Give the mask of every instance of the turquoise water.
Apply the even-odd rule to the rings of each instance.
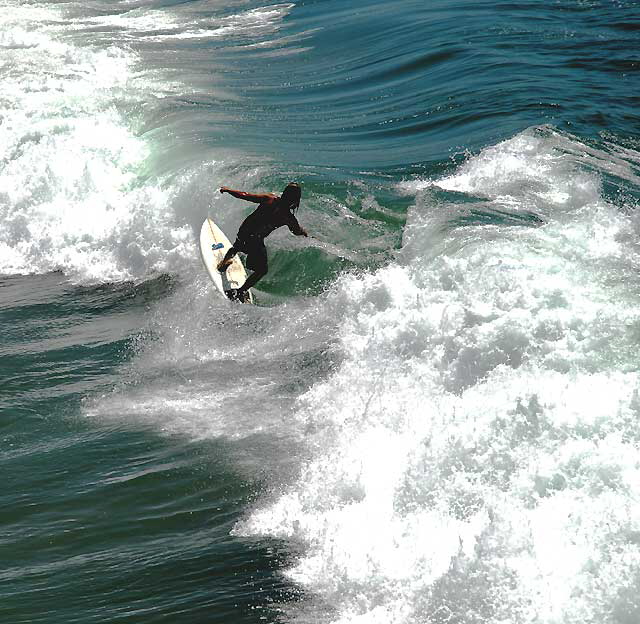
[[[544,3],[303,1],[271,4],[247,1],[0,2],[0,201],[1,439],[0,621],[10,623],[160,622],[635,624],[640,620],[639,392],[640,194],[638,3],[571,0]],[[304,240],[279,231],[268,238],[270,272],[255,291],[258,306],[236,306],[217,296],[199,259],[196,236],[208,214],[232,237],[251,207],[216,191],[222,185],[253,191],[277,191],[294,178],[304,187],[299,222],[316,237]]]

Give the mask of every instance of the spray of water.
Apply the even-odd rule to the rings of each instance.
[[[339,337],[345,358],[338,371],[302,396],[297,417],[308,433],[315,456],[303,466],[298,483],[239,523],[234,531],[243,535],[272,535],[301,543],[306,551],[288,575],[307,589],[332,622],[634,622],[640,615],[633,591],[640,574],[638,491],[638,377],[635,350],[640,320],[634,301],[639,281],[625,282],[637,261],[624,236],[634,221],[602,196],[599,178],[580,158],[607,158],[604,152],[593,156],[575,140],[546,129],[533,129],[479,153],[446,178],[404,185],[417,195],[398,262],[367,276],[341,278],[328,298],[346,310]],[[314,614],[304,610],[291,616],[302,621],[313,620]],[[629,166],[620,162],[620,172],[629,173]]]

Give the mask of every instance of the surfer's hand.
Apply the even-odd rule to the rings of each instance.
[[[227,187],[224,186],[220,188],[219,192],[222,194],[226,193],[224,192],[228,192],[231,190]]]

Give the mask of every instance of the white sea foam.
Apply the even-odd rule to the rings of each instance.
[[[197,39],[216,38],[236,34],[251,39],[272,35],[278,31],[281,22],[294,6],[291,3],[258,8],[217,20],[214,28],[208,27],[203,23],[197,28],[182,28],[180,32],[158,37],[162,39],[176,38],[181,39]]]
[[[619,236],[630,219],[601,196],[598,174],[585,168],[576,140],[534,129],[472,157],[451,176],[413,186],[417,194],[399,262],[369,275],[341,278],[325,304],[345,311],[340,337],[345,359],[338,372],[303,395],[297,417],[309,435],[315,457],[303,467],[298,483],[236,525],[240,535],[273,535],[302,543],[306,552],[287,574],[306,589],[327,622],[461,622],[632,622],[640,616],[633,592],[640,574],[638,493],[639,385],[635,347],[640,320],[635,299],[639,282],[620,284],[634,263]],[[428,189],[433,185],[486,198],[484,209],[508,205],[513,215],[539,215],[529,223],[459,221],[469,210],[469,203],[439,198]],[[316,621],[316,611],[302,609],[291,616],[300,621]]]
[[[193,257],[192,228],[176,219],[171,202],[172,188],[141,180],[150,147],[129,128],[119,109],[143,98],[146,86],[135,74],[136,55],[119,47],[97,50],[76,47],[58,40],[45,24],[56,24],[57,13],[38,11],[36,24],[28,7],[5,8],[7,27],[0,42],[7,50],[0,87],[2,123],[0,127],[0,221],[0,273],[33,273],[61,269],[74,279],[103,281],[135,278],[183,265]]]
[[[188,6],[176,11],[137,9],[122,13],[99,16],[87,19],[76,20],[75,27],[81,29],[94,25],[100,25],[119,28],[121,37],[159,41],[175,39],[213,39],[235,35],[250,39],[268,37],[279,31],[283,19],[289,14],[294,7],[290,2],[251,9],[215,18],[209,16],[203,17],[197,12],[190,11]]]

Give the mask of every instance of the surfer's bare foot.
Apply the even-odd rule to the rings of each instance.
[[[231,264],[232,263],[232,259],[228,259],[230,260],[223,260],[217,264],[217,270],[222,273],[226,272],[226,271]]]

